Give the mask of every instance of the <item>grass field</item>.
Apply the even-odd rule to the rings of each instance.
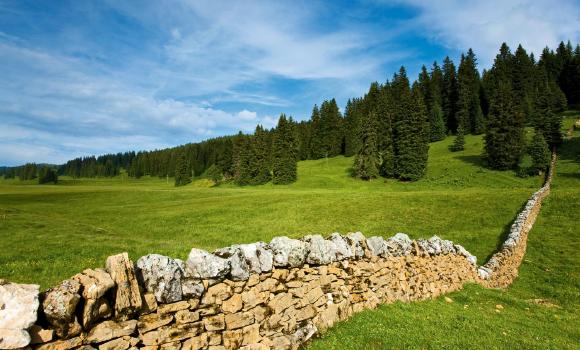
[[[520,275],[513,285],[504,290],[488,290],[476,285],[469,285],[464,290],[448,295],[454,302],[448,304],[443,298],[410,304],[398,303],[382,306],[375,310],[365,311],[331,329],[324,337],[313,342],[309,349],[519,349],[580,349],[580,281],[579,274],[580,252],[580,224],[578,220],[580,209],[580,131],[576,131],[572,139],[566,142],[561,149],[551,194],[544,202],[543,208],[529,237],[527,252],[520,270]],[[573,120],[566,120],[565,127],[570,127]],[[504,309],[498,310],[495,305],[501,305]]]
[[[482,137],[466,136],[466,151],[454,153],[448,151],[452,138],[431,144],[427,176],[415,183],[379,180],[367,183],[349,178],[351,159],[342,157],[299,163],[299,182],[288,186],[264,186],[241,188],[229,184],[210,188],[204,179],[183,188],[174,188],[170,180],[146,178],[138,180],[122,178],[87,180],[63,179],[59,185],[36,185],[12,180],[0,182],[0,278],[19,282],[40,283],[45,289],[87,267],[101,267],[108,255],[127,250],[133,259],[152,252],[185,258],[191,247],[212,249],[234,243],[268,240],[277,234],[298,237],[311,233],[362,231],[367,235],[390,235],[403,231],[415,238],[437,235],[464,245],[482,264],[501,242],[502,236],[529,195],[540,187],[542,180],[538,177],[524,179],[515,177],[513,172],[497,172],[483,168],[481,163]],[[578,319],[573,312],[578,310],[578,237],[576,217],[580,209],[580,167],[578,157],[580,135],[576,131],[575,138],[564,146],[553,190],[531,235],[529,252],[522,268],[522,275],[508,291],[485,290],[473,285],[451,296],[456,302],[447,305],[441,299],[413,304],[394,304],[360,314],[334,328],[323,338],[311,344],[311,349],[448,348],[574,348],[579,344]],[[559,308],[550,308],[526,302],[534,298],[548,299]],[[499,314],[495,310],[496,303],[506,306]]]

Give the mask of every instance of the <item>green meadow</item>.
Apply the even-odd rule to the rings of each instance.
[[[428,172],[420,181],[409,183],[381,179],[370,182],[358,181],[349,176],[353,158],[340,157],[298,163],[298,182],[287,186],[238,187],[230,184],[214,186],[206,179],[198,179],[188,186],[175,188],[171,179],[143,178],[136,180],[122,176],[112,179],[61,179],[58,185],[40,185],[12,180],[0,180],[0,278],[17,282],[38,283],[44,289],[88,267],[102,267],[107,256],[127,250],[134,260],[148,253],[158,253],[184,259],[192,246],[209,250],[235,243],[266,241],[277,235],[300,237],[306,234],[361,231],[366,235],[391,235],[402,231],[415,238],[437,235],[463,245],[482,263],[495,251],[525,200],[542,185],[541,177],[518,178],[513,171],[501,172],[486,169],[481,159],[483,141],[481,136],[466,136],[466,151],[453,153],[448,150],[453,138],[430,144]],[[576,131],[562,147],[552,191],[531,234],[527,254],[516,283],[506,290],[486,290],[474,285],[451,295],[452,304],[440,299],[410,304],[399,303],[364,312],[337,326],[309,345],[311,349],[454,348],[576,348],[580,342],[580,330],[577,313],[580,282],[578,275],[578,239],[580,204],[580,132]],[[570,113],[564,127],[569,128],[578,114]]]

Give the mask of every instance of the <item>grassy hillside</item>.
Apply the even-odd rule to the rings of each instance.
[[[134,259],[151,252],[185,258],[191,247],[211,249],[235,243],[268,240],[277,234],[298,237],[312,233],[346,232],[359,230],[368,235],[392,235],[397,232],[405,232],[414,237],[426,237],[435,234],[462,244],[482,261],[494,251],[504,230],[508,227],[525,199],[540,186],[541,178],[519,179],[511,172],[494,172],[481,167],[482,138],[468,135],[465,152],[452,153],[447,150],[452,138],[431,145],[428,172],[424,179],[415,183],[404,183],[392,180],[358,181],[349,176],[352,159],[341,157],[299,163],[299,182],[288,186],[268,185],[242,188],[232,185],[209,188],[206,180],[199,180],[186,187],[174,188],[171,179],[146,178],[138,180],[121,177],[113,179],[79,180],[65,179],[58,185],[37,185],[13,180],[0,182],[0,241],[3,247],[0,251],[0,278],[23,282],[33,282],[48,287],[86,267],[100,267],[108,255],[127,250]]]
[[[578,274],[580,227],[577,216],[580,211],[580,131],[576,131],[561,149],[551,194],[544,203],[542,210],[529,237],[527,252],[520,270],[520,277],[506,290],[487,290],[478,286],[472,285],[459,292],[448,295],[454,302],[448,304],[443,298],[411,304],[398,303],[382,306],[375,310],[363,312],[331,329],[323,338],[313,342],[308,349],[458,349],[463,348],[486,349],[578,349],[580,342],[580,318],[578,312],[580,308],[580,278]],[[566,129],[572,125],[572,119],[567,119],[565,125]],[[580,118],[578,114],[571,113],[575,118]]]

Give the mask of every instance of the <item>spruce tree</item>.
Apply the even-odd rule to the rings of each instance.
[[[427,163],[429,134],[428,133],[428,119],[426,115],[426,109],[418,85],[415,85],[412,93],[409,85],[409,81],[406,74],[405,68],[401,67],[400,71],[395,77],[393,82],[394,96],[396,103],[394,134],[395,164],[395,174],[399,179],[415,181],[424,175]]]
[[[443,140],[446,136],[446,129],[443,118],[443,112],[441,108],[436,101],[430,113],[430,140],[431,142]]]
[[[317,105],[315,105],[312,112],[311,119],[311,130],[310,153],[310,159],[319,159],[324,157],[325,155],[323,147],[323,141],[325,137],[323,128],[323,124],[321,120],[320,111]]]
[[[250,168],[250,184],[257,185],[265,184],[271,180],[271,176],[269,164],[269,160],[270,148],[268,142],[268,135],[261,125],[258,125],[252,138],[251,137],[252,143],[250,149],[250,158],[249,162]]]
[[[361,134],[361,146],[355,157],[353,167],[353,175],[358,178],[365,180],[370,180],[379,177],[379,161],[377,151],[376,128],[376,116],[374,112],[371,112],[363,118]]]
[[[475,108],[475,112],[473,113],[474,117],[473,122],[473,134],[478,135],[479,135],[485,132],[485,122],[482,109],[480,103],[476,103],[472,105],[472,108]]]
[[[274,184],[289,184],[295,182],[297,178],[297,158],[295,141],[291,123],[283,113],[279,119],[277,127],[274,135],[273,146],[273,177],[272,179]]]
[[[485,150],[489,166],[494,169],[505,170],[516,167],[520,159],[525,146],[524,131],[524,121],[523,114],[515,104],[513,98],[513,92],[509,81],[500,80],[491,99],[490,109],[488,119],[485,137]]]
[[[460,124],[457,129],[457,133],[453,143],[449,148],[452,152],[454,152],[463,151],[465,146],[465,134],[463,126]]]
[[[528,148],[528,153],[532,159],[532,168],[537,172],[541,173],[546,170],[550,162],[550,152],[549,147],[541,132],[536,130],[533,138]]]
[[[189,163],[185,153],[181,153],[176,164],[175,175],[175,186],[183,186],[188,184],[192,181],[190,172],[189,167]]]
[[[251,166],[250,162],[251,160],[251,142],[250,138],[246,135],[244,135],[240,132],[234,141],[234,179],[235,183],[241,186],[248,185],[250,184],[252,179]]]
[[[446,57],[443,66],[443,78],[441,94],[442,96],[442,107],[444,114],[444,118],[448,130],[452,132],[456,131],[458,124],[457,120],[455,118],[456,114],[458,97],[457,76],[456,68],[452,60],[448,57]]]
[[[361,146],[361,139],[360,135],[361,127],[361,101],[358,99],[349,99],[346,106],[345,113],[345,156],[349,157],[357,154]]]
[[[477,61],[474,53],[472,49],[469,49],[467,55],[462,55],[458,73],[458,95],[459,95],[456,114],[456,118],[460,124],[462,122],[465,129],[470,132],[475,133],[476,120],[477,116],[478,106],[480,111],[480,78],[477,69]]]

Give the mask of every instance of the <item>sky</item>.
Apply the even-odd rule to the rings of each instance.
[[[520,44],[537,54],[547,45],[554,49],[561,40],[580,43],[580,0],[445,0],[275,1],[176,0],[172,1],[94,0],[50,1],[0,0],[0,165],[12,166],[30,162],[60,164],[76,157],[134,150],[150,150],[174,146],[238,132],[252,132],[257,124],[273,128],[281,112],[298,120],[309,119],[313,105],[334,97],[342,108],[349,98],[363,96],[372,81],[385,81],[404,64],[411,78],[415,78],[423,64],[428,66],[448,55],[457,63],[459,56],[470,47],[475,51],[480,69],[490,67],[501,43],[505,41],[513,50]]]

